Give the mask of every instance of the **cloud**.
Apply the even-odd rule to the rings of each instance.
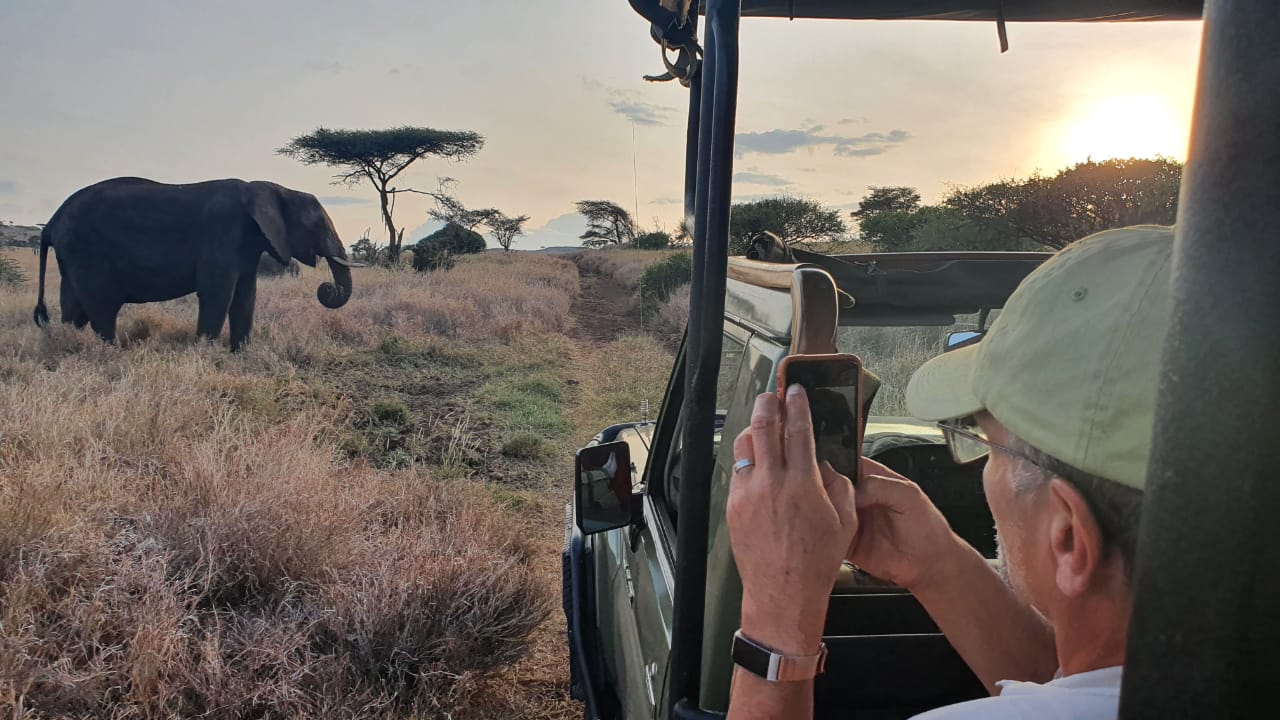
[[[769,154],[786,154],[802,148],[828,145],[833,146],[833,154],[842,157],[863,157],[881,154],[910,139],[911,135],[906,130],[895,129],[887,133],[875,132],[854,136],[821,134],[821,126],[802,130],[791,130],[779,129],[760,132],[739,133],[736,137],[735,154],[740,157],[748,153]]]
[[[777,175],[753,172],[739,172],[734,174],[733,178],[733,182],[737,184],[750,184],[780,187],[794,184],[789,180]]]
[[[587,224],[586,218],[575,212],[555,217],[540,227],[528,229],[524,235],[517,238],[519,248],[534,250],[546,247],[571,247],[580,246],[582,241],[579,236],[585,231]]]
[[[362,198],[358,198],[347,196],[322,196],[317,198],[323,205],[339,206],[362,205],[369,204],[371,200]]]
[[[638,125],[645,126],[666,126],[669,114],[675,110],[670,107],[626,98],[620,92],[608,102],[614,111]]]
[[[637,125],[652,127],[668,125],[670,117],[675,111],[675,107],[643,101],[639,92],[608,87],[599,81],[583,75],[580,79],[583,89],[591,95],[603,95],[612,110]]]
[[[675,205],[679,204],[682,205],[684,201],[683,198],[671,196],[654,199],[649,201],[649,204],[658,205]]]
[[[838,125],[857,124],[868,124],[870,119],[865,116],[859,116],[857,117],[847,117],[843,118],[838,121]]]
[[[17,194],[17,182],[5,180],[0,180],[0,194]]]

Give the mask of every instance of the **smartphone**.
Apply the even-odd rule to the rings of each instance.
[[[819,355],[792,355],[783,359],[778,370],[778,393],[782,398],[790,385],[799,384],[805,388],[809,402],[818,460],[829,462],[837,471],[853,480],[857,479],[863,434],[860,390],[861,364],[859,358],[850,354],[823,354]]]

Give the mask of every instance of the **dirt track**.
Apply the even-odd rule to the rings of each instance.
[[[612,278],[593,271],[586,271],[580,267],[581,293],[571,310],[575,328],[574,337],[596,344],[608,342],[635,324],[634,311],[634,297],[629,289]]]
[[[537,526],[542,529],[536,543],[539,555],[536,565],[540,576],[551,597],[554,607],[548,619],[536,633],[531,654],[515,668],[516,697],[527,702],[526,711],[519,717],[556,719],[581,717],[582,705],[568,696],[568,662],[564,618],[559,606],[561,579],[560,552],[563,546],[564,506],[571,498],[572,452],[566,451],[557,476],[549,479],[546,488],[546,501],[542,506]],[[634,300],[629,290],[612,278],[580,269],[580,293],[571,310],[573,325],[571,336],[576,339],[575,355],[595,350],[634,325]],[[569,397],[568,404],[576,405],[576,397]],[[570,379],[570,385],[576,387],[576,382]]]

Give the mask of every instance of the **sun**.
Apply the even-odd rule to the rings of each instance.
[[[1063,136],[1061,148],[1066,160],[1071,163],[1118,158],[1149,158],[1157,155],[1178,159],[1185,158],[1188,139],[1188,128],[1170,108],[1164,98],[1158,96],[1120,95],[1099,100],[1082,113],[1074,122],[1069,123]]]

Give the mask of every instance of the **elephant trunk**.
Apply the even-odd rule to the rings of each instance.
[[[335,256],[326,256],[334,281],[321,284],[317,291],[317,297],[320,303],[329,309],[336,309],[342,307],[349,300],[352,290],[352,276],[346,258]]]

